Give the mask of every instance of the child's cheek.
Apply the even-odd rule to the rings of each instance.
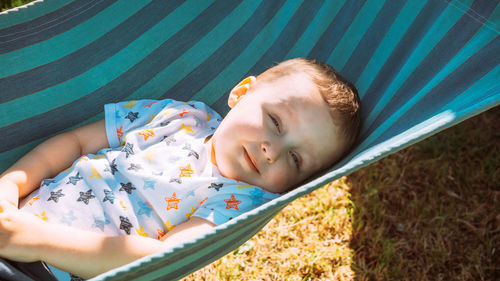
[[[267,181],[266,185],[275,190],[278,190],[274,192],[280,192],[285,189],[292,184],[291,179],[293,175],[292,174],[289,170],[283,167],[279,168],[281,169],[275,169],[271,170],[268,177],[264,177],[264,181],[265,179]]]

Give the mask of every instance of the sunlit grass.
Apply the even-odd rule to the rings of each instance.
[[[199,271],[189,276],[184,280],[494,280],[500,273],[500,168],[500,108],[495,108],[355,172],[292,202],[259,233],[238,249]]]
[[[21,6],[33,1],[34,0],[1,0],[0,3],[0,12],[15,7]]]

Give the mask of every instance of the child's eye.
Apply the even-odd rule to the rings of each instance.
[[[276,118],[271,115],[269,115],[272,121],[276,128],[277,128],[278,132],[282,131],[281,130],[280,124]]]
[[[290,154],[294,161],[297,168],[298,170],[300,166],[300,161],[298,155],[296,153],[292,152],[290,152]]]

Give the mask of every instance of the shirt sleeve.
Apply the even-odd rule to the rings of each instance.
[[[163,100],[141,100],[121,102],[112,104],[106,104],[104,109],[105,113],[106,132],[110,147],[117,147],[123,144],[123,136],[128,132],[132,130],[143,126],[150,122],[163,108],[179,102],[177,102],[171,99],[167,99]]]
[[[207,220],[217,225],[222,224],[246,212],[250,211],[259,206],[279,196],[279,195],[266,192],[254,186],[252,192],[236,193],[225,193],[212,196],[207,199],[196,211],[193,215]]]

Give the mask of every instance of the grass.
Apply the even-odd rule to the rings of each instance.
[[[34,0],[1,0],[0,3],[0,12],[15,7],[21,6],[33,1]]]
[[[500,106],[468,120],[333,182],[291,203],[253,238],[236,250],[201,270],[188,276],[183,280],[494,280],[500,276],[500,151]]]

